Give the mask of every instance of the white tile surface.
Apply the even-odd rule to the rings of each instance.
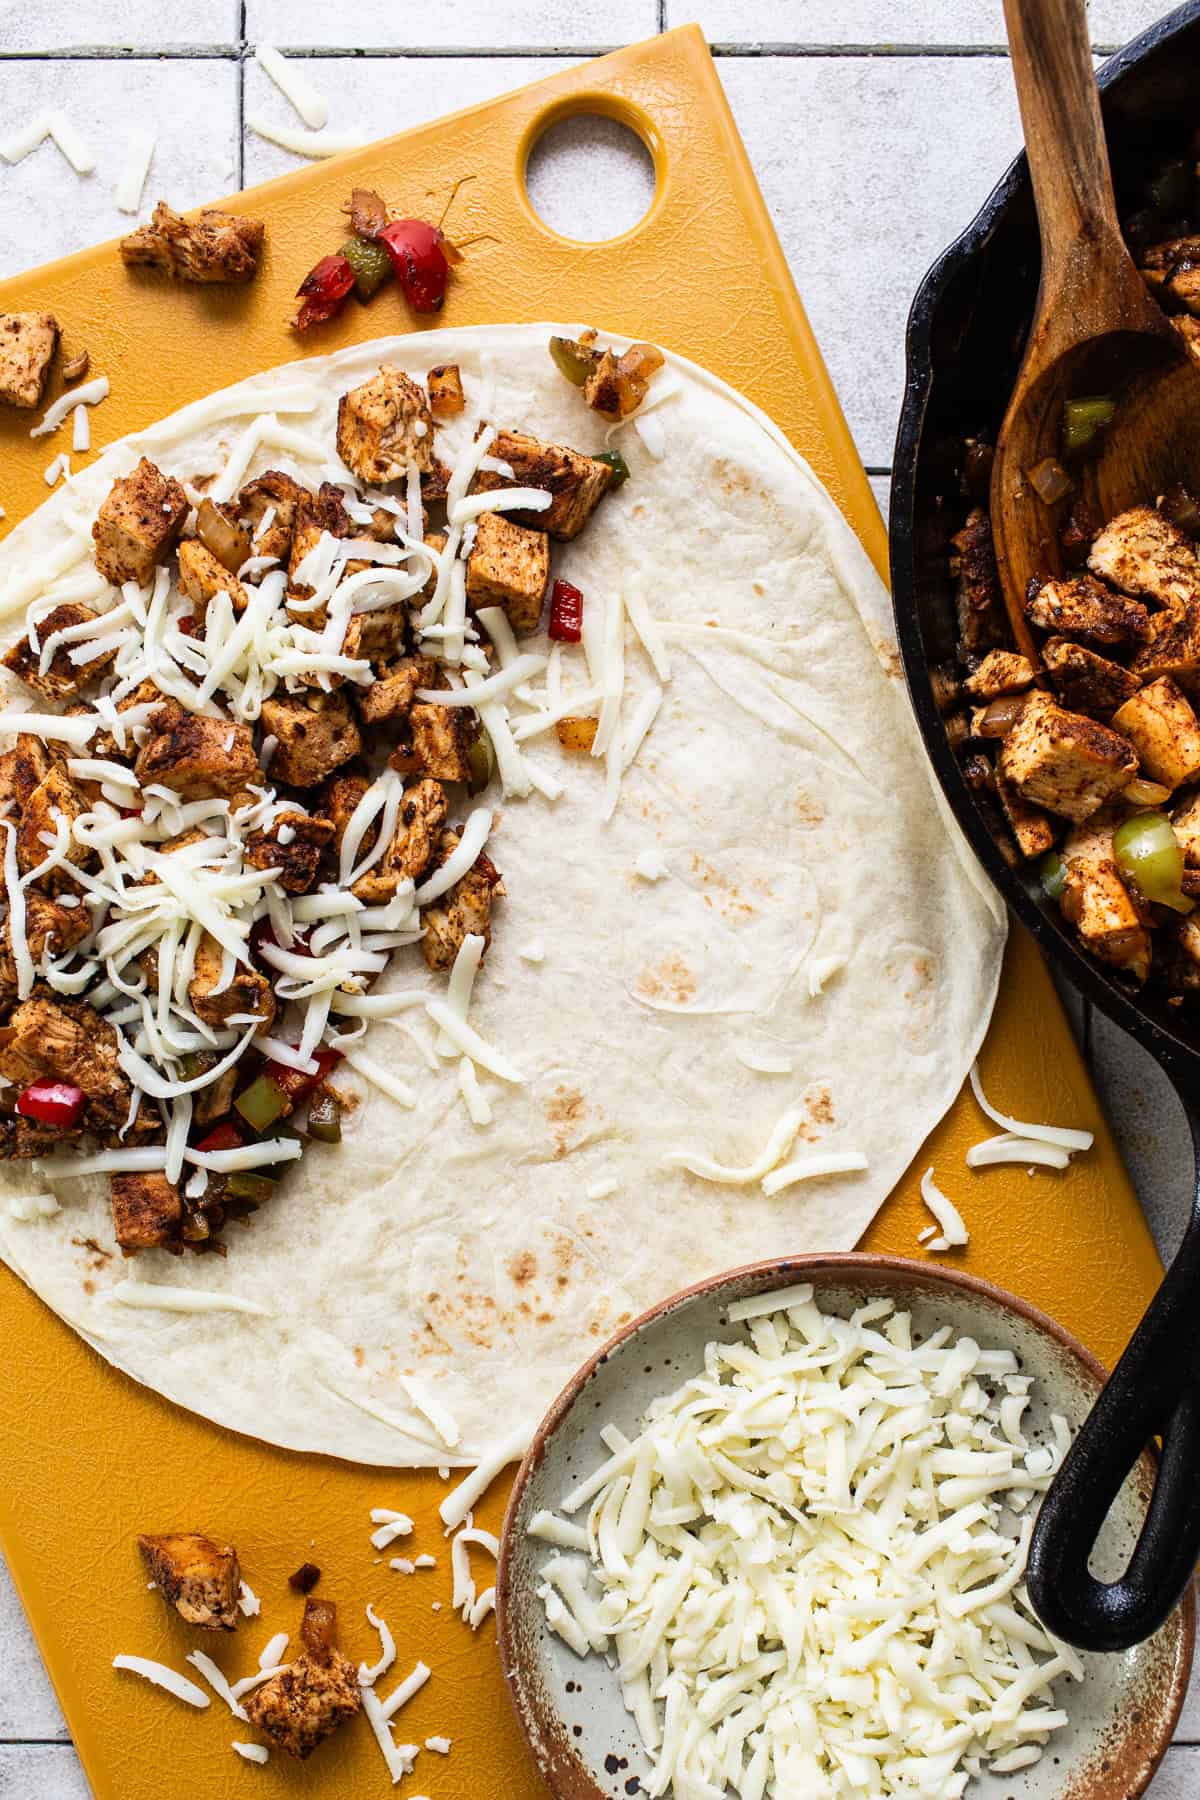
[[[284,46],[386,49],[441,47],[464,48],[532,48],[609,47],[655,34],[657,14],[655,0],[518,0],[348,0],[331,5],[325,0],[247,0],[246,31],[251,42],[263,39]]]
[[[49,1679],[43,1667],[6,1568],[0,1561],[0,1729],[0,1741],[13,1738],[68,1739],[69,1735]]]
[[[145,192],[146,214],[158,196],[183,209],[237,188],[237,67],[232,61],[211,59],[132,61],[90,59],[57,62],[0,61],[0,117],[8,134],[43,108],[62,107],[86,138],[98,162],[94,174],[80,178],[49,139],[18,165],[1,170],[3,201],[0,211],[0,275],[6,275],[129,230],[135,221],[116,209],[112,191],[122,171],[127,132],[131,122],[149,121],[160,133]]]
[[[698,20],[711,42],[723,45],[776,44],[810,46],[958,46],[1003,45],[1005,37],[1001,0],[862,0],[696,0],[666,0],[670,25]],[[1106,46],[1120,45],[1162,15],[1163,8],[1156,0],[1089,0],[1091,41]]]
[[[42,0],[34,6],[23,0],[4,0],[0,8],[0,53],[39,52],[105,47],[145,50],[182,46],[234,45],[237,41],[240,10],[238,0],[121,0],[121,4],[85,8],[75,0]]]
[[[7,1745],[0,1743],[0,1800],[91,1800],[91,1790],[71,1746]]]

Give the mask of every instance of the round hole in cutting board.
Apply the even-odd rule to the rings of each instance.
[[[553,121],[532,146],[524,176],[530,201],[540,220],[560,235],[582,241],[599,242],[621,236],[634,228],[645,216],[654,200],[656,177],[652,156],[638,133],[620,119],[582,111]]]

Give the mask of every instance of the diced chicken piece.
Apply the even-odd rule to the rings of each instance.
[[[955,582],[955,606],[959,641],[964,655],[972,659],[983,655],[989,648],[1004,645],[1008,637],[1006,613],[995,559],[989,516],[982,507],[974,507],[962,528],[951,540],[950,573]]]
[[[1098,820],[1071,831],[1061,851],[1064,873],[1064,886],[1060,904],[1064,916],[1073,924],[1086,948],[1104,962],[1130,970],[1138,980],[1145,980],[1150,964],[1150,937],[1122,880],[1112,850],[1112,820]]]
[[[189,509],[186,493],[178,481],[165,475],[144,456],[131,474],[116,480],[100,508],[92,530],[96,567],[115,586],[131,580],[144,587],[150,583],[156,568],[176,546]]]
[[[1022,713],[1003,741],[998,766],[1002,777],[1013,785],[1024,800],[1079,823],[1084,821],[1130,780],[1137,770],[1137,754],[1128,739],[1084,715],[1065,710],[1043,692],[1031,692]]]
[[[320,797],[320,811],[334,826],[331,846],[333,855],[340,858],[342,842],[351,817],[370,786],[370,780],[360,766],[340,771],[327,781]],[[372,839],[364,840],[363,851],[371,847]]]
[[[421,921],[426,930],[421,942],[425,962],[432,971],[451,969],[466,935],[477,934],[484,938],[484,954],[491,943],[491,915],[494,898],[505,894],[501,877],[488,857],[481,854],[471,869],[436,902],[421,909]],[[434,865],[442,866],[461,839],[455,830],[442,832]]]
[[[1053,848],[1057,835],[1054,825],[1044,811],[1026,801],[1013,785],[1001,777],[997,777],[995,787],[1004,815],[1022,856],[1027,859],[1039,856]]]
[[[18,816],[34,790],[49,772],[50,760],[42,740],[30,734],[19,734],[14,748],[0,755],[0,804],[7,805],[7,816],[12,820]]]
[[[1163,241],[1143,248],[1138,254],[1139,269],[1149,287],[1160,299],[1169,300],[1185,307],[1189,313],[1200,314],[1200,237],[1189,235]]]
[[[144,265],[163,270],[173,278],[202,283],[247,283],[256,275],[265,237],[265,222],[217,209],[205,209],[190,221],[159,200],[150,221],[120,240],[119,252],[126,265]]]
[[[537,628],[549,582],[550,568],[549,538],[546,532],[515,525],[504,514],[485,512],[479,516],[477,533],[467,564],[466,585],[467,597],[472,607],[502,606],[515,632],[530,632]]]
[[[143,787],[153,782],[169,787],[185,799],[230,796],[263,777],[248,726],[223,719],[164,709],[149,720],[150,734],[139,753],[133,769]]]
[[[493,442],[488,454],[513,468],[512,479],[490,470],[479,471],[473,487],[478,492],[516,486],[544,489],[552,495],[551,505],[545,511],[529,513],[514,511],[504,515],[513,522],[546,532],[555,539],[570,540],[579,534],[613,481],[611,467],[569,447],[546,443],[522,433],[501,431]]]
[[[3,658],[3,665],[27,686],[51,701],[73,699],[98,680],[112,662],[116,654],[115,648],[84,663],[76,664],[71,661],[70,651],[74,646],[70,641],[58,645],[44,673],[40,670],[41,652],[55,634],[95,620],[98,616],[92,609],[80,603],[62,603],[39,621],[37,627],[39,651],[35,652],[26,636],[13,645]]]
[[[78,790],[63,768],[53,765],[43,780],[28,798],[17,828],[17,853],[19,866],[24,874],[43,863],[54,845],[59,818],[72,829],[76,820],[89,810]],[[76,887],[65,870],[57,867],[39,879],[48,891],[72,890]],[[70,837],[64,853],[67,862],[83,868],[91,859],[93,853]]]
[[[176,700],[164,694],[152,681],[146,680],[116,705],[118,715],[143,707],[154,709],[138,716],[146,723],[160,711],[167,717],[173,719],[182,716],[184,709]],[[131,766],[140,752],[131,726],[124,728],[124,743],[119,743],[114,733],[104,730],[97,732],[86,752],[90,756],[117,761]],[[75,750],[68,748],[68,756],[78,754]]]
[[[355,1666],[342,1655],[333,1642],[336,1610],[332,1604],[308,1598],[301,1630],[301,1653],[287,1668],[245,1696],[243,1704],[252,1724],[282,1750],[301,1761],[346,1720],[354,1716],[362,1705]]]
[[[47,951],[54,957],[62,957],[84,939],[92,930],[92,913],[84,904],[69,907],[47,897],[34,887],[25,889],[26,914],[25,936],[35,967]],[[18,973],[12,945],[11,914],[0,927],[0,994],[15,1001],[18,985]]]
[[[40,403],[59,339],[59,325],[54,315],[34,312],[0,313],[0,403],[24,409],[34,408]]]
[[[1114,592],[1086,575],[1048,581],[1026,602],[1025,610],[1030,621],[1042,630],[1075,638],[1101,648],[1111,648],[1140,640],[1146,636],[1150,619],[1146,608],[1139,602]]]
[[[1033,665],[1024,655],[1005,650],[994,650],[989,652],[963,685],[967,691],[977,699],[988,700],[1023,691],[1032,685],[1034,677]]]
[[[1181,801],[1171,815],[1172,827],[1189,867],[1200,869],[1200,791]]]
[[[408,629],[408,608],[403,602],[354,614],[349,619],[343,645],[343,655],[364,660],[391,659],[403,651]]]
[[[110,1178],[112,1215],[117,1245],[127,1257],[145,1249],[178,1246],[183,1206],[178,1190],[161,1172],[114,1173]]]
[[[47,1156],[61,1150],[64,1145],[78,1142],[83,1136],[82,1128],[64,1128],[41,1124],[31,1119],[19,1117],[15,1121],[15,1129],[11,1143],[5,1145],[5,1154],[15,1159]]]
[[[377,486],[404,479],[410,462],[422,473],[433,469],[433,423],[427,398],[420,386],[398,369],[385,363],[377,376],[339,398],[336,445],[343,463],[364,483]]]
[[[238,1622],[237,1605],[242,1577],[236,1550],[231,1544],[219,1545],[201,1533],[139,1534],[138,1548],[159,1592],[187,1624],[204,1628],[234,1630]]]
[[[414,753],[420,769],[439,780],[451,782],[468,780],[471,772],[470,753],[479,736],[480,722],[473,709],[426,702],[414,702],[408,715]]]
[[[1146,640],[1137,650],[1130,663],[1130,671],[1139,684],[1167,674],[1187,689],[1200,686],[1200,601],[1186,600],[1179,605],[1151,616]]]
[[[1125,703],[1113,717],[1113,726],[1131,742],[1137,753],[1142,772],[1151,779],[1172,788],[1184,785],[1200,774],[1200,721],[1186,697],[1169,677],[1161,677],[1140,690]]]
[[[322,854],[334,836],[334,827],[328,819],[315,817],[299,810],[278,813],[267,829],[251,833],[245,840],[245,862],[261,870],[276,869],[280,871],[277,887],[293,895],[307,892],[315,881]]]
[[[197,1126],[211,1125],[229,1113],[240,1078],[239,1066],[235,1065],[214,1081],[193,1094],[193,1123]]]
[[[249,602],[249,594],[244,584],[197,539],[189,539],[181,542],[178,553],[179,587],[182,594],[194,604],[201,619],[205,616],[209,602],[221,591],[227,593],[236,614],[242,614]]]
[[[250,521],[252,536],[252,553],[256,556],[270,556],[285,564],[290,556],[293,534],[301,501],[313,498],[306,489],[291,476],[281,471],[269,470],[242,487],[238,496],[237,507],[240,516]],[[271,521],[263,528],[269,512]]]
[[[378,863],[355,884],[353,892],[365,905],[383,904],[394,897],[400,880],[410,878],[415,882],[421,878],[432,861],[440,832],[447,816],[448,804],[444,790],[437,781],[425,777],[407,789],[401,802],[396,830],[391,843]]]
[[[120,1128],[125,1123],[132,1091],[118,1065],[119,1044],[114,1029],[90,1006],[83,1002],[51,1001],[35,996],[18,1006],[0,1032],[0,1074],[20,1089],[41,1078],[59,1079],[80,1087],[87,1098],[83,1122],[85,1128],[101,1133]]]
[[[462,413],[465,408],[465,398],[459,364],[445,364],[432,367],[427,376],[430,410],[435,418],[454,416]]]
[[[436,677],[436,665],[430,658],[410,657],[382,667],[375,681],[368,687],[358,691],[355,697],[360,719],[365,726],[378,726],[406,718],[410,711],[418,687],[429,687]]]
[[[1087,563],[1093,574],[1106,580],[1127,594],[1152,599],[1164,606],[1177,608],[1190,599],[1200,598],[1200,565],[1193,542],[1174,524],[1151,506],[1137,506],[1112,518],[1094,539]]]
[[[304,492],[297,504],[293,526],[288,568],[289,581],[287,598],[289,610],[298,602],[311,599],[313,586],[297,581],[296,571],[312,550],[316,548],[325,532],[338,539],[357,536],[357,529],[346,510],[343,490],[332,483],[323,483],[315,496]],[[314,610],[294,612],[293,616],[298,622],[313,629],[321,629],[326,621],[326,609],[321,607]],[[344,574],[354,574],[370,566],[362,560],[352,559],[344,565]]]
[[[1042,646],[1043,662],[1060,702],[1067,708],[1105,718],[1134,693],[1140,684],[1138,677],[1122,666],[1081,645],[1062,638],[1050,638]]]
[[[261,718],[264,732],[276,737],[278,745],[271,764],[271,779],[289,786],[305,788],[316,786],[342,764],[360,753],[363,741],[351,707],[342,693],[312,693],[301,699],[276,695],[263,703]]]
[[[275,998],[271,983],[260,973],[239,963],[228,982],[224,982],[225,960],[221,946],[206,933],[201,939],[196,952],[193,974],[188,989],[190,1006],[204,1023],[215,1028],[224,1027],[231,1015],[258,1017],[266,1026],[272,1022],[275,1012]]]

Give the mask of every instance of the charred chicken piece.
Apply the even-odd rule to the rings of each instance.
[[[1200,236],[1182,236],[1143,247],[1138,253],[1139,269],[1150,290],[1162,301],[1183,307],[1191,314],[1200,313]]]
[[[1137,771],[1138,755],[1129,739],[1083,715],[1065,710],[1041,691],[1031,692],[1021,713],[1002,743],[998,770],[1024,800],[1081,824],[1129,781]]]
[[[268,1027],[275,1015],[275,995],[270,981],[256,971],[240,964],[235,969],[231,979],[225,981],[225,962],[221,946],[206,933],[201,939],[196,951],[193,974],[188,986],[189,1004],[203,1022],[215,1028],[224,1027],[231,1015],[256,1016]]]
[[[300,699],[276,695],[262,704],[262,730],[278,739],[271,767],[272,780],[291,787],[308,788],[316,786],[342,764],[360,753],[363,741],[351,707],[341,693],[311,693]]]
[[[416,691],[420,687],[429,687],[436,677],[436,665],[430,658],[410,657],[383,666],[372,684],[355,695],[359,717],[365,727],[391,724],[407,717],[411,709]]]
[[[993,650],[986,655],[975,670],[963,683],[965,690],[977,699],[986,701],[1005,695],[1021,692],[1032,685],[1034,678],[1034,669],[1028,658],[1018,653],[1004,650]]]
[[[112,1215],[116,1240],[124,1256],[129,1257],[144,1249],[157,1248],[181,1249],[179,1237],[183,1211],[178,1189],[162,1173],[154,1172],[113,1173],[110,1177]]]
[[[1071,831],[1061,851],[1065,882],[1060,904],[1065,917],[1074,925],[1085,947],[1101,960],[1129,971],[1141,982],[1149,973],[1151,953],[1149,936],[1118,870],[1112,847],[1113,821],[1105,815]]]
[[[504,610],[515,632],[526,633],[537,629],[550,578],[549,538],[547,532],[516,525],[500,513],[486,512],[478,517],[477,534],[467,562],[466,587],[468,600],[474,609],[498,605]]]
[[[408,611],[404,602],[350,615],[343,643],[343,655],[364,660],[389,659],[398,655],[404,649],[408,628]]]
[[[1188,599],[1177,606],[1150,616],[1147,636],[1130,661],[1129,668],[1135,682],[1145,682],[1166,674],[1188,688],[1200,683],[1200,601]]]
[[[234,1630],[238,1624],[237,1605],[241,1577],[237,1553],[233,1545],[218,1545],[203,1533],[139,1534],[137,1545],[157,1589],[187,1624],[204,1628]]]
[[[341,539],[356,536],[356,528],[347,513],[342,489],[331,483],[324,483],[315,496],[304,492],[297,503],[293,524],[288,569],[288,606],[312,598],[312,587],[296,580],[296,571],[307,556],[319,543],[324,532]],[[326,610],[322,607],[314,611],[298,612],[294,615],[299,622],[314,629],[321,629],[326,621]],[[348,576],[370,566],[358,560],[345,563],[344,571]]]
[[[329,820],[333,828],[331,849],[334,856],[339,858],[346,828],[357,806],[367,792],[370,782],[362,767],[358,766],[342,769],[328,780],[323,787],[319,802],[321,814]],[[368,838],[361,847],[365,853],[371,846],[374,839]]]
[[[267,828],[251,833],[245,841],[245,862],[261,870],[276,869],[280,871],[278,886],[291,895],[306,893],[314,883],[323,852],[334,836],[334,827],[330,820],[312,816],[298,809],[293,811],[281,811]]]
[[[249,729],[245,724],[164,709],[149,720],[150,734],[133,765],[140,784],[163,783],[187,799],[230,796],[263,777]]]
[[[994,785],[996,794],[1014,839],[1023,857],[1028,859],[1042,855],[1054,846],[1057,834],[1054,824],[1043,810],[1029,803],[1010,782],[997,775]]]
[[[955,582],[955,604],[959,640],[964,658],[972,665],[990,648],[1006,645],[1007,640],[1007,618],[994,554],[989,516],[982,507],[974,507],[962,528],[951,540],[950,572]]]
[[[393,897],[401,879],[419,880],[431,863],[448,808],[445,792],[437,781],[427,778],[416,781],[405,793],[401,803],[396,830],[391,843],[378,863],[359,879],[353,889],[354,895],[366,905],[384,904]]]
[[[1107,581],[1127,595],[1154,600],[1165,607],[1177,609],[1189,600],[1200,599],[1200,564],[1193,541],[1152,506],[1137,506],[1116,516],[1094,537],[1087,564],[1094,575]]]
[[[176,546],[189,509],[186,493],[178,481],[165,475],[144,456],[130,475],[117,479],[100,508],[92,529],[96,567],[115,586],[131,580],[143,587],[149,584],[157,567]]]
[[[180,544],[178,555],[179,587],[182,594],[193,603],[200,618],[204,618],[209,603],[218,592],[226,592],[236,614],[241,614],[249,603],[249,593],[241,581],[198,539],[187,539]]]
[[[92,928],[92,913],[83,903],[69,907],[49,898],[32,886],[25,890],[25,938],[35,965],[48,951],[59,958],[88,936]],[[12,947],[10,918],[0,928],[0,990],[15,992],[17,987],[17,969]]]
[[[1043,662],[1061,704],[1069,709],[1107,718],[1139,688],[1139,677],[1130,670],[1084,646],[1056,636],[1047,640],[1042,647]]]
[[[281,471],[270,470],[243,486],[238,496],[237,509],[240,516],[248,519],[251,529],[253,555],[274,557],[281,563],[286,563],[290,555],[294,528],[301,502],[314,496],[291,476]],[[270,511],[270,523],[262,528]]]
[[[579,535],[611,484],[613,472],[609,466],[569,447],[546,443],[522,433],[500,431],[490,447],[491,456],[512,466],[512,478],[484,469],[475,477],[474,492],[483,492],[513,486],[543,488],[552,494],[551,506],[544,511],[532,513],[512,512],[504,516],[513,522],[546,532],[555,539],[570,540]]]
[[[488,857],[482,853],[471,869],[435,903],[425,907],[421,915],[426,934],[421,941],[425,962],[432,971],[451,969],[466,935],[477,934],[484,938],[484,955],[491,942],[491,916],[494,899],[504,895],[502,879]],[[435,864],[440,867],[460,842],[459,833],[451,829],[441,834]]]
[[[13,820],[18,816],[31,795],[49,771],[50,761],[45,746],[41,740],[31,734],[19,734],[14,748],[0,755],[0,804],[6,804],[8,817]]]
[[[65,859],[68,864],[83,868],[92,860],[93,852],[70,837],[70,829],[89,808],[64,769],[55,763],[26,801],[17,828],[17,857],[22,873],[27,874],[45,861],[64,821],[68,829]],[[50,892],[74,892],[76,887],[67,869],[56,867],[47,871],[39,878],[43,887]]]
[[[82,603],[63,603],[39,620],[37,627],[39,650],[34,650],[27,636],[16,642],[3,658],[3,665],[27,686],[51,701],[73,700],[106,672],[116,655],[115,649],[77,666],[70,659],[71,642],[58,644],[44,673],[41,668],[41,653],[55,634],[91,622],[100,616]]]
[[[473,709],[427,702],[415,702],[407,715],[413,751],[418,768],[441,781],[460,782],[468,780],[470,775],[470,754],[481,729],[478,716]]]
[[[122,239],[118,248],[125,264],[148,266],[162,270],[173,278],[200,283],[248,283],[257,273],[266,230],[264,221],[215,209],[204,209],[190,221],[159,200],[150,221]]]
[[[1119,593],[1086,575],[1047,581],[1026,601],[1025,610],[1030,622],[1042,630],[1082,641],[1100,649],[1129,645],[1145,638],[1149,628],[1149,615],[1144,605]]]
[[[118,1064],[118,1040],[112,1027],[87,1002],[50,1001],[36,994],[18,1006],[0,1032],[0,1073],[19,1090],[41,1078],[61,1080],[81,1088],[86,1098],[82,1125],[102,1137],[120,1130],[128,1115],[132,1091]]]
[[[433,425],[427,397],[419,385],[398,369],[385,363],[377,376],[340,397],[337,424],[337,451],[344,464],[366,484],[377,486],[404,479],[410,462],[423,474],[433,468]]]
[[[1169,677],[1164,676],[1141,688],[1113,716],[1113,727],[1127,738],[1136,750],[1143,773],[1151,779],[1173,789],[1200,776],[1200,723],[1189,701]]]
[[[59,324],[53,315],[29,312],[0,313],[0,403],[23,409],[31,409],[40,404],[59,339]]]
[[[332,1603],[311,1598],[307,1598],[301,1630],[301,1654],[287,1667],[244,1698],[245,1709],[252,1723],[282,1750],[303,1761],[329,1735],[361,1709],[361,1698],[355,1667],[335,1648],[336,1609]]]

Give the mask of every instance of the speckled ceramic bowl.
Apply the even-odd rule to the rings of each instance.
[[[727,1307],[738,1299],[808,1280],[823,1308],[848,1313],[866,1300],[888,1295],[911,1312],[921,1335],[945,1324],[991,1348],[1011,1348],[1036,1384],[1026,1427],[1034,1436],[1046,1434],[1052,1410],[1078,1426],[1102,1384],[1105,1372],[1083,1347],[1050,1318],[985,1281],[900,1259],[848,1254],[755,1265],[722,1275],[674,1297],[632,1324],[583,1367],[554,1403],[518,1473],[504,1525],[497,1585],[499,1648],[511,1698],[539,1768],[558,1800],[625,1800],[641,1792],[650,1769],[612,1673],[601,1658],[578,1659],[547,1629],[536,1593],[539,1567],[552,1548],[527,1536],[527,1523],[540,1508],[555,1509],[563,1494],[606,1456],[597,1428],[611,1420],[632,1436],[647,1403],[701,1366],[704,1344],[728,1330]],[[1085,1657],[1085,1683],[1060,1682],[1055,1691],[1072,1716],[1037,1766],[1014,1775],[981,1778],[968,1786],[967,1800],[1129,1800],[1143,1792],[1172,1737],[1187,1685],[1196,1634],[1191,1592],[1157,1635],[1122,1655]],[[1152,1466],[1146,1457],[1120,1496],[1102,1541],[1101,1576],[1118,1574],[1134,1542],[1152,1485]]]

